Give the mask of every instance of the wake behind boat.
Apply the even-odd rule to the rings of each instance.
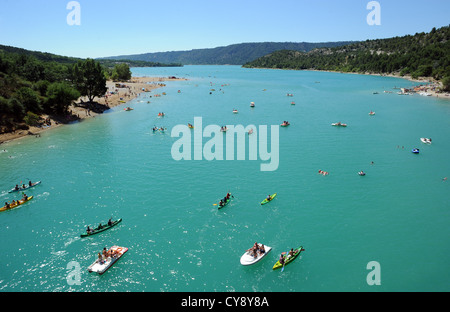
[[[256,263],[266,256],[271,250],[272,248],[273,247],[265,246],[262,244],[255,243],[255,245],[244,253],[241,257],[240,259],[240,263],[245,266],[251,265]]]
[[[103,255],[99,252],[98,258],[95,262],[88,267],[88,271],[91,272],[95,272],[101,275],[102,274],[107,270],[125,254],[128,250],[128,248],[124,247],[117,246],[113,246]]]

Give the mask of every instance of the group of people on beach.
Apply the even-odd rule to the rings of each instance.
[[[256,241],[253,246],[249,249],[246,251],[255,258],[259,257],[258,256],[258,255],[262,256],[261,255],[265,254],[265,248],[263,244],[259,245]]]

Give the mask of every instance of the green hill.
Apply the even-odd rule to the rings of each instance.
[[[385,39],[370,40],[332,48],[320,48],[307,52],[301,52],[289,50],[283,50],[272,53],[245,64],[245,68],[268,68],[304,70],[306,69],[323,70],[358,73],[368,73],[410,75],[414,78],[423,77],[432,77],[439,80],[450,76],[450,26],[437,29],[433,28],[432,32]]]
[[[286,42],[280,43],[274,42],[252,43],[247,43],[235,44],[227,46],[207,49],[196,49],[188,51],[177,51],[150,53],[131,55],[126,55],[102,58],[103,59],[115,59],[119,60],[123,59],[165,63],[180,63],[186,65],[241,65],[278,50],[286,49],[306,52],[319,47],[333,47],[345,45],[354,42],[345,42],[308,43],[305,42],[301,43]]]

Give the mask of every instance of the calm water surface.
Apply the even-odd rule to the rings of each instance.
[[[168,82],[166,87],[147,93],[98,117],[43,133],[40,138],[25,138],[1,145],[0,158],[0,199],[2,203],[20,197],[6,192],[17,183],[42,180],[42,184],[26,192],[35,199],[17,209],[0,213],[0,236],[2,240],[0,291],[170,291],[449,291],[450,222],[450,182],[441,180],[450,175],[450,101],[420,96],[398,96],[394,87],[410,87],[412,83],[403,79],[330,73],[245,69],[235,66],[186,66],[182,68],[134,68],[133,76],[184,76],[188,81]],[[272,172],[261,172],[261,159],[254,161],[175,161],[171,155],[171,147],[178,138],[172,138],[170,132],[174,126],[194,122],[194,117],[202,117],[203,125],[278,125],[287,119],[292,126],[279,129],[279,168]],[[113,245],[127,246],[130,251],[102,276],[86,271],[101,249]],[[263,260],[248,268],[239,264],[240,257],[256,240],[274,248]],[[79,237],[86,229],[110,218],[124,218],[122,223],[109,231],[84,239]],[[306,250],[283,271],[271,269],[281,253],[301,245]],[[366,278],[371,271],[365,268],[370,261],[378,261],[381,269],[381,286],[368,286]],[[214,205],[228,190],[235,196],[230,205],[220,211]],[[71,261],[80,266],[80,286],[67,280],[74,270]],[[271,203],[261,206],[260,202],[269,194],[279,193]],[[167,133],[151,132],[152,126],[167,127]],[[336,128],[329,124],[340,121],[348,124],[348,128]],[[420,137],[432,137],[432,145],[421,144]],[[411,153],[413,147],[421,148],[419,156]],[[318,169],[329,172],[328,176],[318,175]],[[363,178],[357,174],[361,169],[368,173]],[[132,112],[124,112],[124,106],[134,107]],[[163,119],[156,116],[159,112],[167,113]],[[231,113],[235,107],[240,114]],[[373,109],[375,116],[367,115]]]

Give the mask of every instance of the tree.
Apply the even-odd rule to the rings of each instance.
[[[447,77],[444,77],[442,81],[443,87],[443,91],[450,92],[450,76],[445,76]]]
[[[121,64],[116,64],[114,68],[114,72],[117,73],[117,78],[122,81],[126,81],[131,79],[132,72],[131,74],[131,72],[128,64],[124,63],[119,63]],[[113,74],[114,76],[114,73]]]
[[[78,61],[74,66],[72,70],[72,78],[76,89],[80,92],[81,96],[87,96],[90,103],[97,96],[99,97],[104,95],[107,91],[106,84],[106,78],[100,63],[88,58],[84,61]]]
[[[30,126],[37,126],[39,123],[40,118],[39,115],[33,113],[29,111],[27,114],[24,118],[25,123]]]
[[[64,82],[55,82],[57,83],[50,84],[47,89],[46,95],[48,98],[45,104],[47,112],[52,112],[58,114],[65,114],[67,111],[69,106],[72,102],[80,97],[80,92],[72,87],[68,84]]]
[[[16,96],[18,100],[22,103],[26,112],[30,111],[34,112],[39,113],[42,111],[42,107],[40,99],[36,91],[35,91],[28,87],[22,87],[16,92]]]

